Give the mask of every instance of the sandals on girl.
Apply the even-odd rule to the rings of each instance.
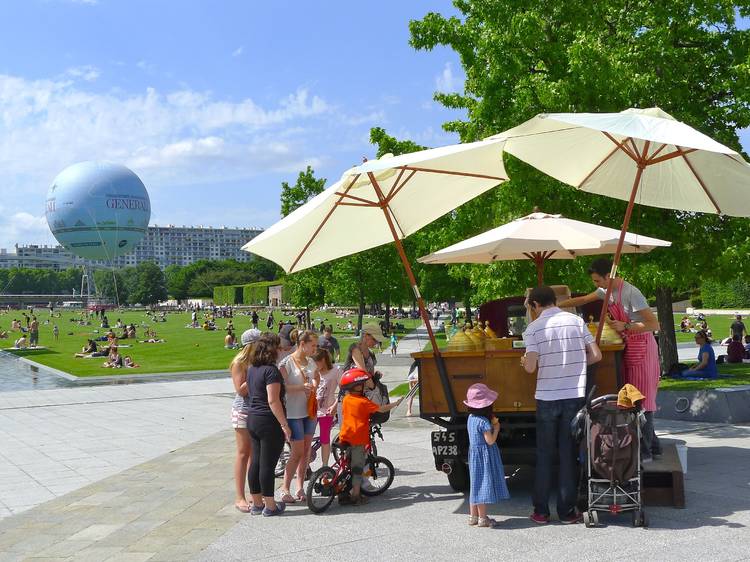
[[[297,500],[289,493],[287,492],[282,494],[279,500],[281,502],[285,504],[295,504]]]
[[[478,524],[478,516],[474,516],[470,515],[468,518],[468,525],[470,526],[474,526]]]
[[[495,528],[499,526],[499,523],[495,520],[489,517],[484,517],[482,518],[478,518],[477,525],[478,527]]]

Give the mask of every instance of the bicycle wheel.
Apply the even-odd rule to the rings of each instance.
[[[363,482],[361,490],[362,494],[368,496],[376,496],[385,492],[391,485],[394,479],[395,474],[395,470],[391,461],[383,457],[373,456],[368,456],[365,465],[363,473]]]
[[[310,478],[306,491],[306,497],[308,508],[315,513],[322,513],[330,506],[336,496],[335,489],[335,478],[336,474],[332,468],[325,466],[315,472]]]

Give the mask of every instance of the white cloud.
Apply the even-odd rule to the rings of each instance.
[[[461,90],[463,85],[463,78],[454,75],[452,65],[453,64],[447,61],[443,69],[443,70],[435,79],[436,88],[442,92],[456,92]]]
[[[95,81],[100,75],[99,69],[91,65],[86,65],[82,66],[68,68],[65,72],[65,76],[66,75],[73,78],[80,78],[86,81]]]
[[[21,243],[38,243],[55,244],[50,232],[44,215],[35,216],[27,212],[16,212],[9,215],[5,213],[3,207],[0,207],[0,227],[3,232],[0,241],[0,248],[4,248],[12,251],[16,242]]]
[[[201,92],[185,88],[172,92],[161,92],[151,87],[135,94],[114,90],[103,93],[89,90],[87,81],[98,71],[92,67],[75,67],[56,79],[29,80],[21,77],[0,74],[0,168],[3,172],[0,200],[5,207],[0,214],[0,247],[12,246],[13,242],[39,241],[38,233],[47,233],[42,240],[50,240],[44,219],[33,221],[36,208],[42,212],[47,188],[58,173],[70,164],[85,160],[108,160],[125,163],[140,175],[150,190],[163,187],[250,179],[271,172],[295,173],[309,164],[317,167],[322,160],[313,153],[322,150],[314,140],[315,128],[330,126],[332,108],[325,100],[303,88],[286,95],[274,104],[261,104],[250,98],[235,100],[218,98],[210,92]]]
[[[243,52],[244,50],[244,46],[240,46],[232,52],[232,57],[236,57],[240,56]]]

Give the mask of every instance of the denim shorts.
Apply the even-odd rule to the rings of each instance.
[[[286,419],[291,429],[291,441],[302,441],[306,435],[313,435],[315,431],[318,419],[306,417],[305,418],[293,419]]]

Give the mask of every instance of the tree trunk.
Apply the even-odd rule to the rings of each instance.
[[[307,306],[305,310],[306,312],[306,329],[309,330],[312,328],[311,321],[311,311],[309,306]]]
[[[363,317],[365,313],[366,307],[365,295],[364,291],[360,288],[359,295],[358,317],[357,324],[357,333],[361,335],[361,332],[363,324]]]
[[[391,328],[390,325],[390,294],[386,294],[385,309],[385,315],[384,319],[387,332],[390,333]]]
[[[465,321],[466,322],[471,322],[472,318],[472,313],[470,303],[470,292],[469,294],[468,290],[464,296],[465,314],[466,312]]]
[[[660,326],[658,342],[660,355],[661,373],[667,373],[678,361],[678,355],[672,303],[672,291],[671,287],[661,286],[656,286],[656,298],[657,312]]]

